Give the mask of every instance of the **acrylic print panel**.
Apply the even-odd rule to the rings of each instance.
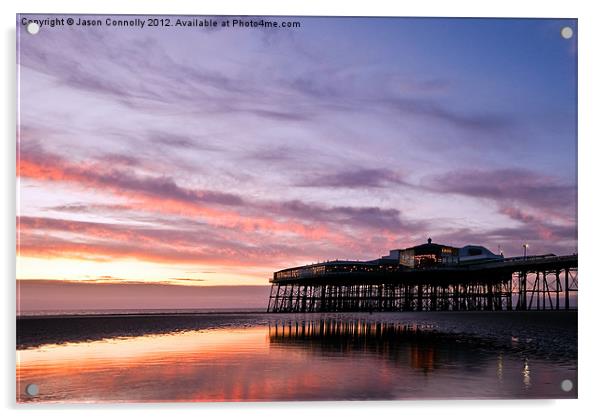
[[[17,15],[18,81],[17,402],[98,402],[577,398],[577,341],[576,96],[577,20],[567,19],[498,19],[81,15]]]

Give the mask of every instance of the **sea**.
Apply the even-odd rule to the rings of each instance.
[[[215,310],[211,311],[182,310],[178,311],[115,311],[39,312],[17,317],[17,403],[99,403],[241,401],[395,400],[475,399],[543,399],[578,398],[577,361],[577,311],[337,313],[280,314],[255,311]]]

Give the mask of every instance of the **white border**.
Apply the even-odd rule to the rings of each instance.
[[[323,1],[319,2],[246,0],[213,2],[153,0],[140,1],[122,0],[79,1],[75,0],[24,0],[17,2],[0,1],[3,40],[2,45],[2,91],[4,95],[1,115],[4,127],[2,177],[3,192],[2,217],[2,256],[4,296],[3,311],[6,333],[2,350],[1,392],[4,398],[3,406],[9,416],[43,415],[48,418],[82,415],[83,410],[91,417],[105,417],[108,412],[116,416],[143,415],[151,417],[175,414],[179,416],[217,415],[222,416],[273,416],[285,414],[291,417],[311,415],[344,415],[348,417],[365,417],[368,413],[427,416],[432,415],[457,417],[472,412],[483,416],[500,417],[532,415],[540,413],[546,416],[576,416],[596,414],[600,371],[597,352],[600,344],[597,303],[602,294],[595,269],[598,235],[602,211],[598,179],[602,178],[600,158],[600,130],[601,110],[595,106],[601,92],[599,78],[602,74],[599,41],[602,37],[602,23],[593,2],[560,1],[552,0],[536,3],[523,0],[509,0],[493,2],[464,0],[444,1],[387,2],[383,0],[355,1]],[[310,403],[138,405],[124,406],[59,406],[23,407],[14,405],[15,368],[14,331],[15,284],[15,95],[15,15],[19,13],[64,13],[215,14],[373,16],[567,17],[579,19],[579,241],[581,280],[579,304],[579,401],[481,401]]]

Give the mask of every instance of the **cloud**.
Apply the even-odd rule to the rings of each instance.
[[[96,213],[116,211],[122,211],[130,209],[127,205],[115,204],[92,204],[74,203],[72,204],[68,204],[53,206],[46,207],[45,210],[50,211],[54,211],[72,213]]]
[[[550,176],[546,176],[532,170],[507,168],[491,170],[461,170],[428,177],[423,181],[422,186],[437,193],[454,194],[491,201],[497,206],[497,212],[514,221],[513,225],[493,228],[479,232],[475,232],[468,228],[464,228],[444,234],[443,237],[457,241],[462,238],[467,242],[479,242],[519,248],[522,242],[529,242],[533,251],[564,253],[572,253],[577,243],[576,195],[577,187]]]
[[[426,178],[422,185],[433,191],[444,193],[451,193],[497,201],[514,202],[540,209],[547,208],[565,208],[573,206],[576,202],[577,187],[573,185],[568,184],[549,176],[545,176],[531,170],[519,168],[505,168],[507,169],[483,170],[460,170],[432,176]]]
[[[295,111],[287,112],[283,110],[279,110],[257,109],[250,108],[245,110],[248,112],[261,117],[275,120],[283,122],[297,122],[309,120],[311,118],[311,114],[306,110],[302,112],[300,111]]]
[[[350,188],[382,188],[391,185],[397,185],[406,184],[400,175],[392,170],[384,169],[354,169],[332,173],[328,173],[303,180],[295,185],[302,187]]]
[[[120,170],[112,169],[93,163],[69,163],[57,155],[44,152],[41,147],[31,144],[23,146],[17,169],[18,176],[44,181],[59,181],[73,183],[81,187],[87,187],[110,192],[129,200],[128,207],[133,210],[205,217],[206,221],[214,224],[238,228],[248,231],[259,229],[294,233],[313,238],[326,234],[324,228],[292,222],[279,222],[263,215],[247,216],[233,210],[225,210],[222,206],[235,207],[240,210],[245,210],[244,201],[240,196],[219,191],[187,189],[179,186],[170,177],[159,177],[139,176]],[[222,207],[216,209],[215,205]]]
[[[211,143],[205,138],[194,138],[187,136],[172,133],[160,132],[156,131],[154,132],[150,132],[147,136],[152,143],[165,146],[171,148],[191,149],[205,151],[218,151],[222,149]]]
[[[395,209],[344,206],[334,207],[305,204],[297,200],[289,201],[260,201],[245,199],[236,194],[211,190],[197,190],[179,186],[172,178],[164,176],[160,177],[142,176],[94,162],[69,163],[55,154],[46,152],[38,143],[23,145],[17,171],[20,176],[45,181],[60,181],[74,183],[82,187],[92,187],[96,190],[105,190],[130,200],[127,204],[104,206],[64,206],[58,209],[75,212],[105,209],[117,210],[121,209],[142,210],[185,215],[201,215],[208,222],[224,226],[240,228],[247,231],[262,230],[285,233],[292,233],[314,239],[329,239],[339,242],[345,239],[339,231],[341,225],[359,227],[396,230],[403,227],[399,218],[400,212]],[[357,185],[352,181],[363,181],[364,186],[380,187],[378,182],[402,181],[393,173],[383,170],[370,170],[336,177],[337,183],[329,182],[331,188],[336,184],[340,187],[347,183]]]
[[[232,75],[201,64],[192,66],[181,60],[175,60],[164,44],[151,37],[124,40],[106,33],[94,32],[76,37],[54,37],[50,35],[44,42],[32,43],[21,49],[20,65],[55,78],[62,86],[114,101],[132,109],[164,114],[165,108],[172,112],[200,113],[204,115],[231,114],[251,115],[280,122],[304,121],[312,114],[309,107],[287,102],[287,93],[281,88],[266,89],[262,77],[256,79],[252,76]],[[94,56],[84,62],[76,58],[90,51],[94,49]]]
[[[278,72],[270,63],[240,72],[218,71],[214,67],[199,63],[193,66],[185,60],[174,59],[166,44],[148,36],[125,40],[99,31],[78,37],[52,38],[44,42],[31,43],[22,49],[20,65],[56,78],[64,86],[113,100],[131,108],[152,112],[166,110],[207,115],[234,114],[255,116],[281,124],[311,121],[328,112],[360,112],[380,113],[384,110],[398,115],[425,118],[432,122],[442,122],[457,128],[490,134],[506,130],[516,123],[510,117],[493,112],[460,112],[437,98],[415,98],[417,92],[439,92],[451,82],[440,78],[420,80],[390,72],[369,70],[370,80],[383,79],[376,91],[362,89],[365,80],[350,71],[347,66],[333,62],[327,66],[324,56],[308,50],[300,37],[289,32],[271,36],[264,32],[258,40],[285,42],[284,54],[277,63],[281,66],[281,59],[298,59],[297,53],[309,62],[292,74]],[[74,58],[94,49],[95,55],[85,62]],[[390,93],[390,82],[400,86],[401,95]],[[316,68],[331,76],[325,78],[315,77]],[[243,57],[250,62],[259,57],[252,55]],[[54,43],[51,54],[47,42]]]
[[[407,221],[402,221],[400,211],[396,209],[388,209],[376,207],[358,207],[342,206],[328,207],[317,204],[310,204],[296,200],[279,203],[274,203],[268,210],[280,214],[302,219],[310,219],[315,222],[325,222],[335,224],[335,225],[382,229],[400,232],[414,231],[423,227],[420,224]]]
[[[530,214],[519,208],[510,206],[505,207],[501,206],[500,212],[515,220],[520,221],[523,225],[519,228],[522,235],[531,237],[545,241],[553,241],[572,240],[576,242],[577,238],[577,229],[576,220],[570,219],[563,224],[554,223],[547,217],[540,212]],[[499,229],[498,233],[508,232],[508,229]],[[510,229],[509,233],[516,233]]]
[[[164,264],[213,265],[217,270],[202,273],[221,273],[224,269],[250,267],[255,271],[264,271],[266,277],[273,271],[294,264],[300,264],[328,257],[359,257],[367,252],[376,255],[382,251],[382,242],[367,244],[363,234],[357,232],[354,237],[335,239],[329,236],[315,240],[300,239],[294,235],[285,233],[267,238],[261,233],[253,231],[242,231],[236,228],[226,229],[184,220],[172,219],[169,225],[142,226],[134,224],[115,224],[99,222],[88,222],[63,219],[21,216],[17,220],[19,227],[18,256],[42,258],[63,258],[104,262],[123,259],[132,259]]]
[[[522,244],[526,242],[529,246],[529,254],[542,254],[553,253],[557,255],[571,254],[576,251],[577,243],[577,230],[576,226],[564,225],[566,226],[543,223],[523,224],[518,226],[476,230],[469,228],[457,228],[439,232],[432,238],[439,242],[446,243],[451,245],[462,246],[469,244],[484,245],[492,251],[497,253],[499,245],[505,256],[518,256],[522,254]]]
[[[194,230],[155,227],[76,221],[61,219],[33,217],[19,217],[19,255],[50,258],[56,257],[104,261],[132,258],[140,260],[163,263],[183,262],[193,264],[238,265],[270,266],[275,258],[280,260],[289,254],[304,253],[303,248],[293,248],[284,242],[277,246],[268,243],[254,245],[248,239],[243,242],[236,239],[236,231],[221,231],[208,227],[198,227]]]
[[[298,160],[298,156],[303,154],[302,150],[284,146],[273,146],[275,147],[264,148],[246,153],[241,159],[257,161],[270,164],[277,163],[289,164],[293,161]]]
[[[167,279],[158,281],[158,283],[163,284],[171,285],[188,286],[196,284],[194,283],[202,284],[207,281],[205,279],[189,278],[169,278]]]
[[[543,212],[531,209],[526,210],[510,205],[499,203],[498,212],[519,223],[517,225],[499,226],[476,231],[470,228],[462,228],[450,229],[437,235],[437,239],[455,245],[464,245],[468,243],[477,244],[488,246],[491,250],[496,251],[498,244],[504,251],[506,256],[513,255],[520,255],[522,243],[529,243],[530,252],[534,254],[553,253],[560,255],[570,254],[576,251],[577,243],[577,229],[576,218],[559,219],[551,218]]]
[[[441,103],[431,99],[417,99],[406,97],[396,97],[392,98],[385,98],[378,101],[384,108],[403,114],[424,117],[430,120],[444,122],[457,128],[491,134],[506,130],[514,126],[514,120],[498,113],[489,113],[483,112],[463,113],[450,109]]]
[[[141,164],[140,159],[134,156],[115,153],[108,153],[102,155],[98,157],[98,159],[112,166],[114,165],[127,166],[131,167],[135,166],[139,166]]]
[[[46,152],[40,144],[36,142],[22,143],[20,157],[17,168],[19,176],[52,181],[66,181],[75,182],[85,186],[112,190],[121,193],[126,192],[188,203],[207,203],[238,206],[244,203],[241,197],[233,194],[218,191],[206,190],[192,190],[178,186],[173,178],[166,176],[154,177],[137,175],[132,172],[114,168],[101,162],[94,162],[72,163],[55,154]]]

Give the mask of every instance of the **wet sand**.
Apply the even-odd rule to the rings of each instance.
[[[577,398],[577,311],[548,312],[436,312],[301,314],[233,313],[201,313],[55,316],[18,319],[17,402],[145,402],[406,399],[448,399]],[[24,390],[30,382],[40,386],[39,396],[28,396]],[[561,383],[570,380],[574,385],[570,391],[563,390]]]
[[[448,334],[454,334],[494,341],[515,346],[520,345],[522,349],[535,353],[540,352],[546,355],[560,355],[572,358],[577,356],[577,311],[548,311],[504,312],[411,312],[389,313],[330,313],[296,314],[238,313],[177,313],[82,315],[64,315],[23,317],[17,318],[17,349],[25,349],[48,344],[59,344],[73,342],[94,341],[109,338],[141,336],[151,334],[161,334],[235,327],[247,327],[261,325],[293,323],[322,320],[349,322],[354,321],[381,323],[396,323]]]

